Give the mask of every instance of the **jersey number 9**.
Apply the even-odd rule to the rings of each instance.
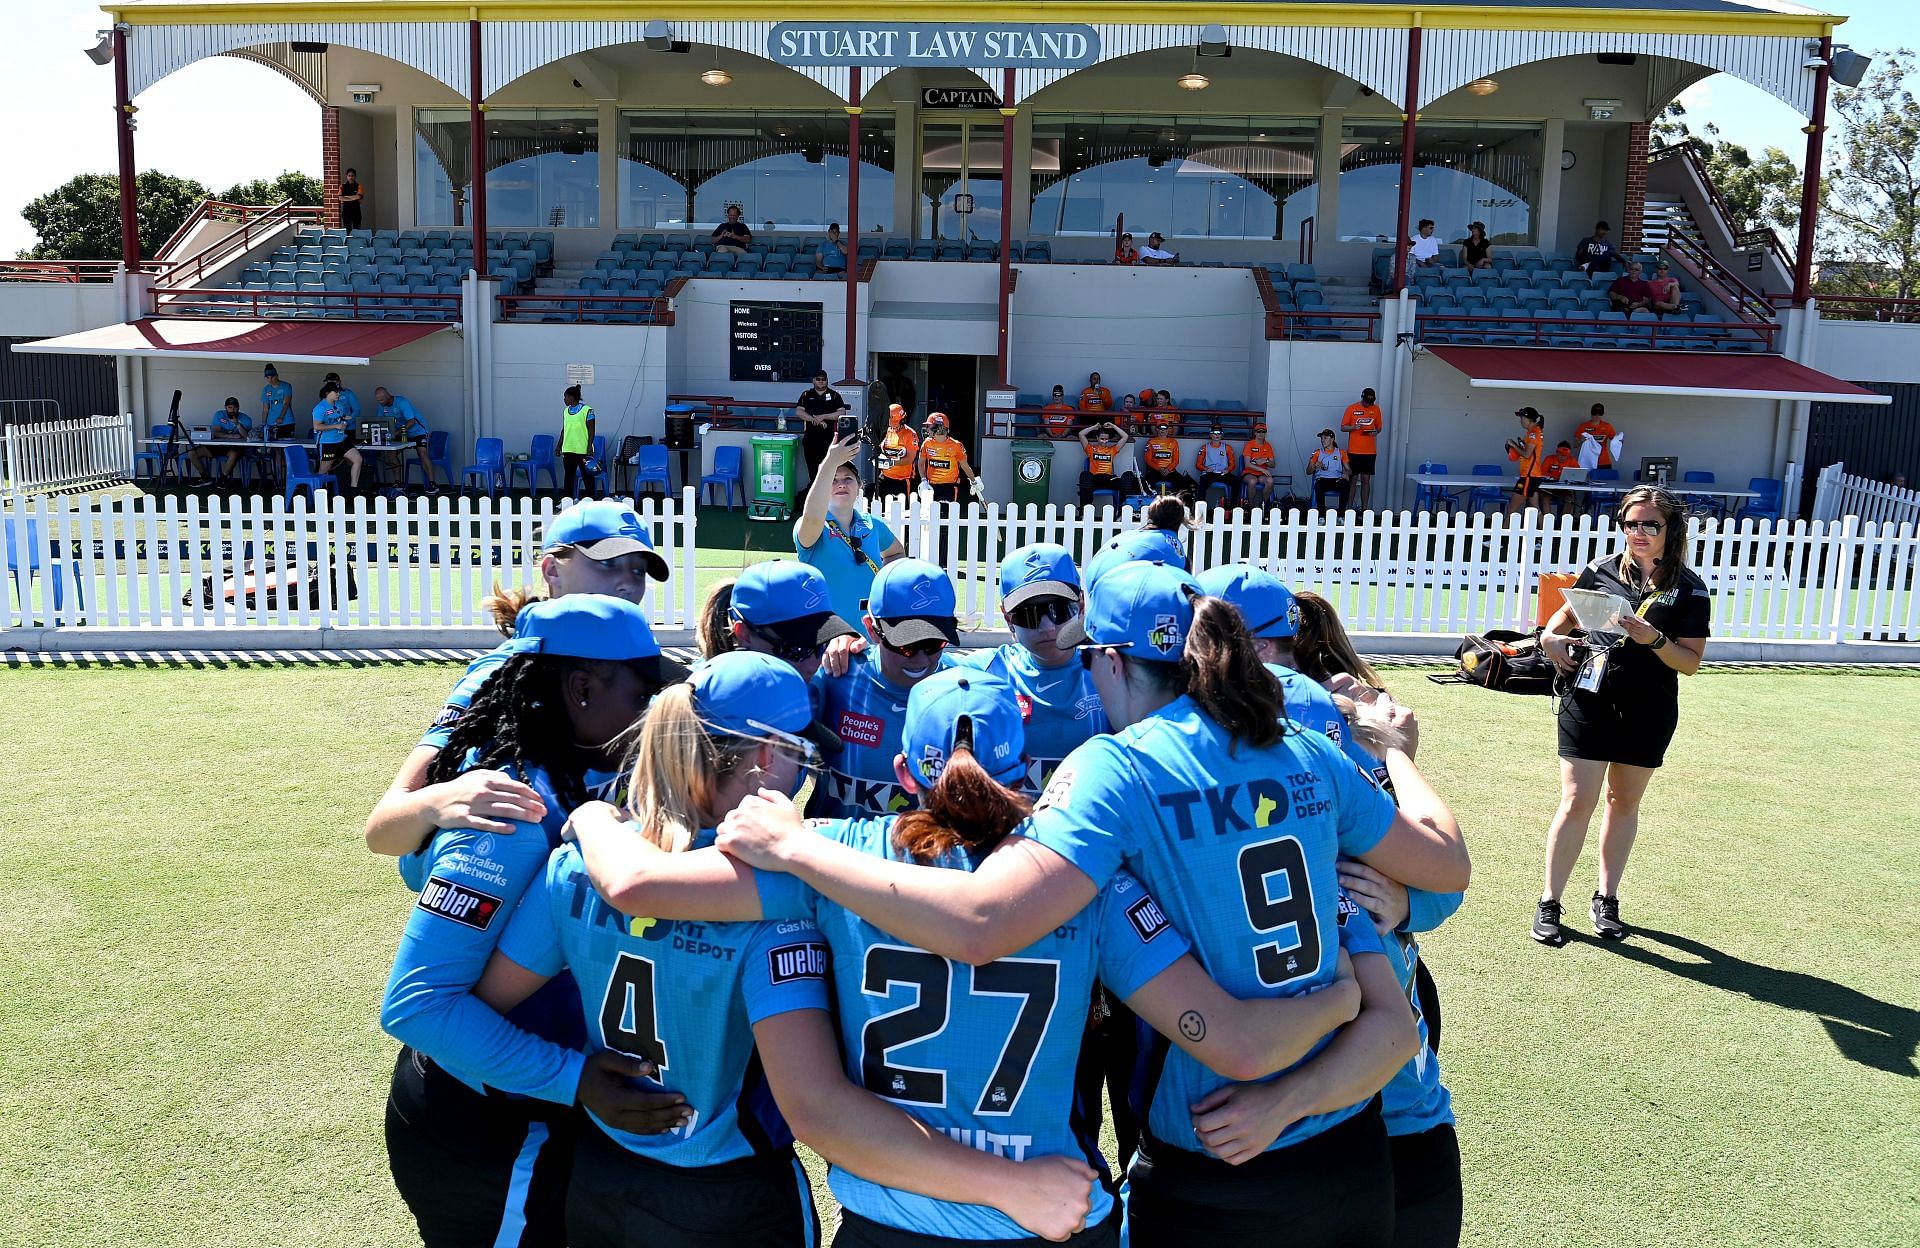
[[[1258,945],[1253,951],[1257,975],[1262,984],[1276,987],[1318,971],[1322,949],[1304,854],[1298,839],[1289,836],[1246,846],[1239,854],[1238,863],[1247,917],[1254,930],[1261,933],[1293,931],[1291,940]]]

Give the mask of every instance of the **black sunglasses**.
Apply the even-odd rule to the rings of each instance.
[[[1665,527],[1663,522],[1658,520],[1644,520],[1640,521],[1624,520],[1619,523],[1623,532],[1638,532],[1649,535],[1660,535]]]
[[[1051,597],[1031,600],[1009,609],[1005,613],[1009,622],[1016,627],[1029,629],[1041,627],[1047,621],[1061,626],[1080,615],[1080,606],[1078,602],[1063,598]]]
[[[938,638],[910,643],[904,646],[896,645],[882,636],[881,643],[885,648],[907,657],[928,657],[939,654],[948,644],[947,640]]]
[[[824,654],[826,644],[818,642],[806,642],[792,643],[784,642],[760,629],[753,629],[753,633],[773,657],[792,665],[812,659],[818,659]]]
[[[1110,649],[1123,650],[1131,647],[1133,642],[1109,644],[1089,643],[1077,648],[1082,669],[1091,672],[1094,657],[1098,652]]]

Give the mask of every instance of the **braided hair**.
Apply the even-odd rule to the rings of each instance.
[[[524,778],[532,767],[545,771],[563,810],[571,810],[587,801],[585,774],[590,754],[573,746],[574,730],[567,713],[563,683],[575,671],[596,666],[592,661],[517,653],[493,673],[475,694],[466,713],[455,723],[447,743],[428,768],[429,784],[453,779],[470,768],[464,763],[470,751],[476,751],[472,768],[516,768]]]

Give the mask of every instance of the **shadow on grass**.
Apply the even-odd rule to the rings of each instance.
[[[1689,937],[1635,925],[1626,940],[1599,942],[1576,932],[1569,935],[1585,943],[1603,944],[1625,958],[1725,991],[1739,993],[1761,1003],[1802,1011],[1817,1016],[1843,1057],[1874,1069],[1910,1078],[1920,1078],[1914,1058],[1920,1043],[1920,1011],[1885,1002],[1837,982],[1804,973],[1750,962]],[[1700,961],[1680,960],[1654,948],[1659,944]]]

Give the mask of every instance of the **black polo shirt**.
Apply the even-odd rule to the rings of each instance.
[[[1648,622],[1670,638],[1705,638],[1710,636],[1711,594],[1702,580],[1691,568],[1682,568],[1672,589],[1658,593],[1628,583],[1620,574],[1620,557],[1616,552],[1595,560],[1580,572],[1574,587],[1619,595],[1638,610]],[[1617,649],[1610,661],[1614,669],[1608,683],[1617,690],[1630,689],[1631,695],[1677,696],[1679,675],[1646,646],[1630,642]],[[1668,540],[1687,540],[1683,535]]]
[[[744,222],[723,221],[712,231],[711,238],[717,244],[735,245],[743,248],[752,244],[752,233]]]
[[[816,417],[835,413],[847,408],[846,402],[836,390],[830,387],[821,392],[810,385],[802,394],[797,402],[797,406],[811,416]]]

